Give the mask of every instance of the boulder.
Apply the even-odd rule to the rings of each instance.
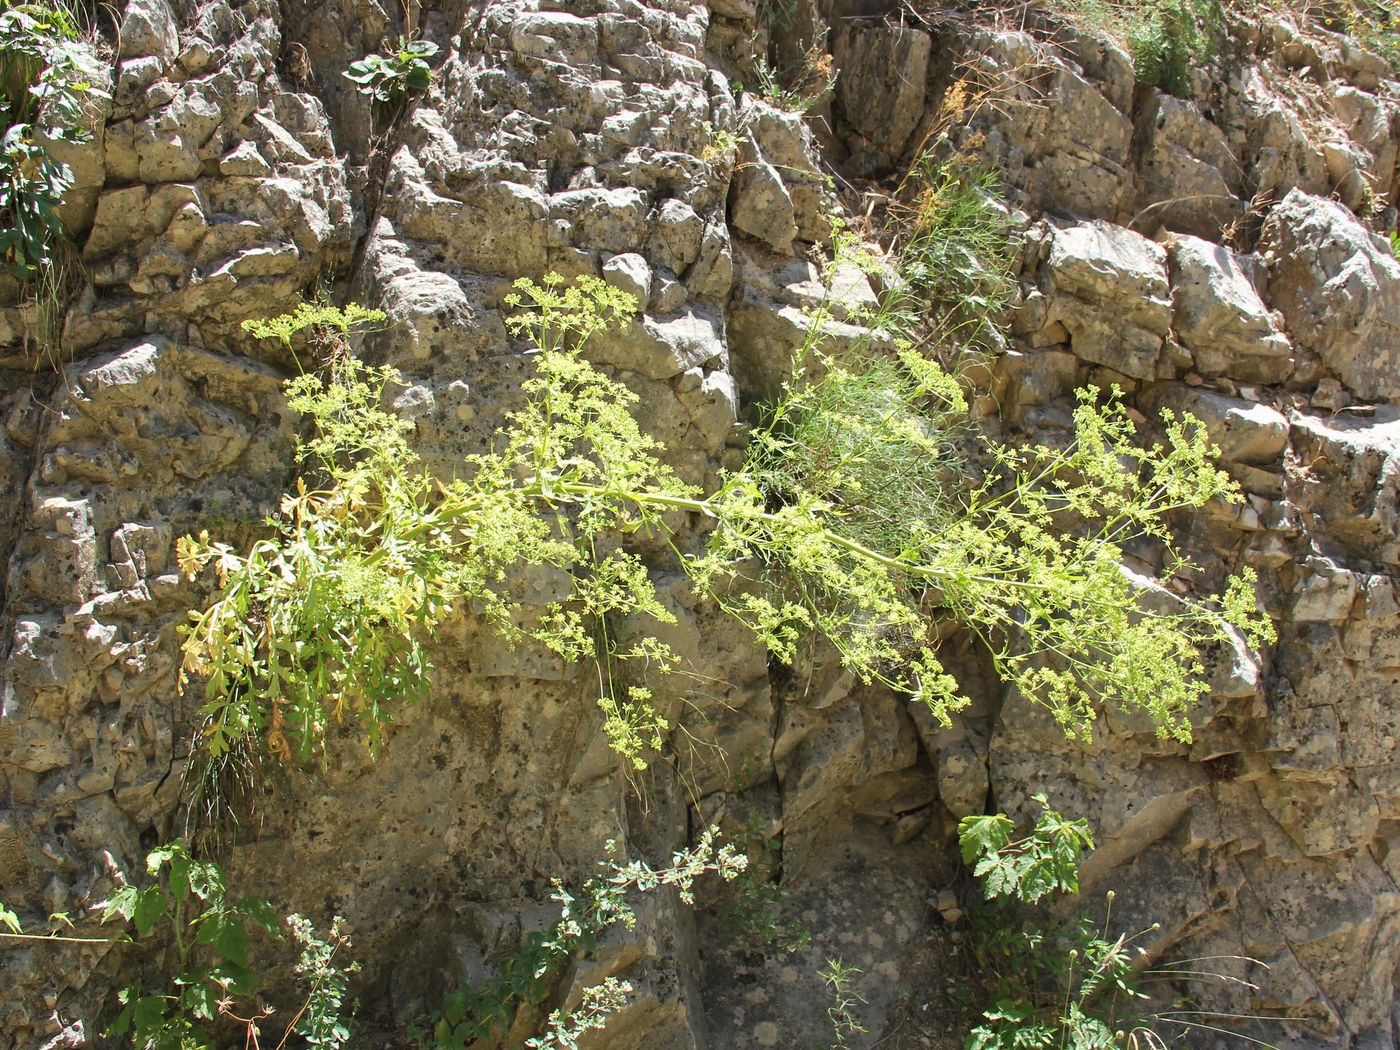
[[[1266,464],[1276,461],[1288,444],[1289,422],[1282,413],[1266,405],[1229,397],[1208,389],[1174,383],[1157,388],[1148,395],[1147,402],[1155,411],[1166,407],[1178,414],[1189,413],[1205,426],[1212,442],[1219,447],[1222,460],[1228,463]]]
[[[1265,224],[1259,248],[1269,263],[1269,299],[1283,315],[1286,329],[1300,348],[1313,352],[1356,396],[1379,400],[1400,400],[1400,264],[1385,245],[1340,203],[1294,190],[1290,191]]]
[[[1281,333],[1235,253],[1225,247],[1184,234],[1175,238],[1169,247],[1175,332],[1182,345],[1193,354],[1196,370],[1205,375],[1225,375],[1245,381],[1278,382],[1292,372],[1291,345]]]
[[[882,25],[869,28],[856,28],[839,33],[836,51],[840,72],[836,90],[844,115],[858,136],[864,153],[863,166],[870,174],[886,169],[902,156],[912,134],[924,114],[925,85],[931,51],[931,37],[919,29]]]
[[[1172,318],[1165,250],[1141,235],[1106,222],[1097,220],[1055,229],[1043,271],[1044,288],[1048,301],[1044,326],[1061,325],[1069,334],[1071,351],[1080,358],[1137,379],[1154,379]]]
[[[731,191],[730,222],[734,228],[762,242],[774,251],[784,254],[790,253],[793,241],[797,234],[796,217],[792,199],[778,171],[759,154],[756,146],[751,144],[744,150],[745,162],[735,177]]]
[[[1222,132],[1202,114],[1196,103],[1159,93],[1153,98],[1144,124],[1144,141],[1139,168],[1142,178],[1137,208],[1148,230],[1161,225],[1173,230],[1217,238],[1225,225],[1241,215],[1244,205],[1236,196],[1244,171],[1231,151]]]

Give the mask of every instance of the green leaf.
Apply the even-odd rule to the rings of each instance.
[[[228,919],[218,924],[215,935],[210,940],[211,945],[226,961],[239,967],[247,967],[250,939],[248,932],[240,920]]]
[[[167,913],[168,897],[165,891],[159,886],[152,886],[137,893],[130,916],[139,936],[145,936],[156,926]]]
[[[104,923],[110,921],[114,916],[119,916],[124,920],[129,921],[134,913],[139,897],[139,890],[133,885],[123,885],[116,889],[104,904],[104,909],[102,919]]]
[[[233,906],[233,912],[253,922],[271,936],[278,939],[282,936],[282,921],[269,900],[256,896],[244,896]]]
[[[1003,814],[966,816],[958,824],[958,835],[964,864],[972,864],[981,854],[997,852],[1008,844],[1014,826],[1011,820]]]
[[[131,1025],[138,1042],[153,1037],[165,1023],[167,1015],[167,1005],[164,997],[154,996],[144,996],[135,1000],[131,1007]]]
[[[225,887],[223,876],[218,866],[210,862],[191,859],[187,859],[185,871],[191,891],[202,901],[221,904]]]
[[[106,1031],[107,1036],[120,1037],[130,1031],[135,1011],[135,1003],[132,999],[133,994],[138,990],[139,986],[134,985],[122,990],[118,994],[119,1000],[125,1004]]]
[[[146,867],[149,874],[153,876],[158,876],[165,865],[183,854],[183,849],[174,843],[151,850],[146,856]]]
[[[221,993],[216,986],[206,980],[189,984],[182,989],[180,1001],[183,1009],[202,1020],[212,1020],[218,1015],[218,1003]]]

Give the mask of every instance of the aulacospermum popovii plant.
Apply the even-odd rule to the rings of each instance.
[[[796,379],[756,431],[748,461],[707,494],[679,481],[631,413],[636,397],[584,359],[589,340],[633,317],[633,299],[595,279],[518,281],[508,325],[534,347],[535,372],[492,451],[467,458],[460,478],[440,483],[419,464],[407,440],[411,425],[381,408],[383,391],[398,375],[342,355],[326,377],[302,376],[289,383],[290,404],[313,424],[299,452],[308,475],[285,500],[269,536],[242,553],[205,536],[180,541],[180,565],[192,577],[212,565],[219,593],[188,629],[184,674],[204,681],[206,738],[215,753],[256,732],[286,757],[319,753],[332,720],[356,717],[373,747],[394,706],[426,691],[430,670],[426,645],[450,609],[466,606],[512,641],[533,640],[570,661],[606,657],[652,671],[674,667],[676,654],[644,631],[599,653],[598,625],[618,618],[662,624],[670,620],[641,559],[615,540],[640,531],[670,540],[695,587],[744,623],[778,659],[791,660],[802,635],[814,630],[833,642],[852,673],[906,693],[944,720],[964,703],[931,642],[939,620],[956,619],[984,639],[999,673],[1027,698],[1048,708],[1068,735],[1087,737],[1103,702],[1144,711],[1162,734],[1189,739],[1188,711],[1207,689],[1201,650],[1239,628],[1261,643],[1272,629],[1256,612],[1249,572],[1233,580],[1219,604],[1170,597],[1122,569],[1123,544],[1149,536],[1176,558],[1167,518],[1172,511],[1236,497],[1199,424],[1167,416],[1162,443],[1145,447],[1117,400],[1086,390],[1075,413],[1075,439],[1065,447],[990,448],[994,468],[970,487],[950,451],[947,428],[967,411],[956,381],[908,345],[895,356],[830,359]],[[639,769],[671,728],[653,709],[645,685],[599,699],[613,747]],[[568,596],[541,608],[525,607],[508,584],[525,565],[551,565],[571,580]],[[710,522],[704,549],[681,550],[678,519]]]

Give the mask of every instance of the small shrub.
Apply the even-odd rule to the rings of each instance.
[[[253,1000],[261,981],[251,962],[254,933],[281,938],[281,925],[267,900],[255,897],[229,898],[222,871],[213,863],[192,857],[178,842],[153,851],[146,860],[147,872],[156,880],[144,888],[126,883],[106,903],[104,922],[118,917],[131,922],[139,945],[154,956],[167,944],[173,951],[174,976],[166,990],[147,994],[139,980],[118,993],[123,1008],[109,1028],[109,1036],[128,1036],[139,1050],[197,1050],[221,1043],[218,1025],[240,1027],[251,1045],[259,1045],[258,1033],[273,1011]],[[295,971],[306,989],[302,1007],[285,1027],[280,1041],[269,1046],[281,1050],[295,1034],[309,1046],[337,1050],[346,1044],[350,1033],[341,1016],[347,976],[359,967],[340,968],[333,959],[338,951],[350,945],[337,917],[326,940],[321,940],[307,920],[292,914],[285,921],[301,951]]]
[[[731,842],[749,860],[746,869],[731,882],[729,891],[715,902],[714,911],[722,931],[733,941],[745,941],[794,953],[806,947],[811,938],[810,932],[782,916],[786,890],[772,876],[780,860],[781,840],[765,833],[762,818],[756,811],[731,838]]]
[[[1132,54],[1137,82],[1144,87],[1156,87],[1172,95],[1186,97],[1190,92],[1191,70],[1204,66],[1214,55],[1223,32],[1224,14],[1219,0],[1129,0],[1119,3],[1108,0],[1063,0],[1062,8],[1082,23],[1118,39]]]
[[[82,41],[76,19],[61,5],[47,3],[19,3],[0,12],[0,101],[5,129],[0,144],[0,247],[16,279],[28,282],[51,263],[50,245],[65,234],[57,210],[74,179],[70,167],[53,159],[43,144],[47,140],[86,141],[91,137],[84,125],[83,96],[101,94],[84,78],[83,67],[87,45]]]
[[[762,56],[755,60],[757,94],[766,101],[780,109],[802,116],[826,99],[835,86],[837,75],[832,55],[826,51],[823,41],[826,35],[824,27],[818,27],[815,40],[801,55],[791,69],[779,70],[772,68]]]
[[[1362,46],[1384,58],[1396,74],[1400,76],[1400,12],[1394,3],[1387,0],[1357,0],[1340,5],[1340,14],[1334,15],[1329,13],[1322,18],[1322,24],[1330,29],[1343,31],[1354,37]]]
[[[901,282],[895,299],[905,331],[917,331],[946,349],[960,353],[993,350],[1001,343],[999,326],[1016,285],[1011,271],[1016,251],[1011,236],[1015,221],[996,195],[997,177],[958,157],[939,158],[941,139],[920,152],[898,192],[892,211],[898,245],[898,272]]]
[[[1184,97],[1190,94],[1190,76],[1192,69],[1200,67],[1214,55],[1223,15],[1218,0],[1147,0],[1133,6],[1129,19],[1127,37],[1138,82],[1145,87],[1157,87],[1169,94]]]
[[[17,914],[0,904],[0,924],[8,929],[0,938],[83,944],[132,942],[142,950],[145,967],[174,973],[163,990],[147,993],[139,980],[117,993],[122,1008],[106,1032],[111,1037],[127,1037],[137,1050],[200,1050],[228,1043],[228,1031],[241,1029],[240,1040],[258,1047],[262,1026],[274,1012],[254,999],[262,981],[252,963],[255,935],[281,939],[281,926],[268,901],[257,897],[230,898],[222,871],[214,863],[192,857],[182,844],[175,843],[153,850],[146,858],[147,873],[155,880],[142,889],[117,873],[119,887],[103,905],[102,922],[130,922],[136,937],[69,936],[64,930],[74,925],[66,914],[50,915],[50,930],[43,934],[23,931]],[[343,1013],[348,976],[358,970],[358,964],[343,966],[334,957],[350,943],[337,916],[324,940],[302,916],[292,914],[284,922],[300,952],[294,971],[304,990],[301,1006],[268,1050],[282,1050],[295,1035],[307,1047],[341,1050],[350,1035]]]
[[[610,1016],[625,1007],[633,991],[631,984],[611,976],[605,978],[598,984],[584,988],[580,994],[580,1002],[571,1010],[554,1010],[549,1017],[544,1035],[527,1039],[524,1045],[529,1050],[546,1050],[552,1046],[562,1050],[577,1050],[579,1038],[588,1032],[604,1029]]]
[[[592,950],[605,930],[614,925],[632,928],[636,917],[626,898],[630,892],[650,893],[667,887],[675,889],[683,903],[693,904],[692,888],[696,880],[709,872],[731,881],[746,868],[746,858],[729,845],[716,846],[716,829],[707,830],[694,847],[674,853],[669,865],[656,869],[639,860],[621,864],[608,859],[599,863],[604,872],[587,881],[575,895],[556,882],[553,898],[561,907],[560,917],[545,931],[531,934],[525,947],[499,962],[496,975],[475,988],[463,988],[449,995],[441,1008],[423,1025],[415,1025],[408,1034],[419,1046],[436,1050],[460,1050],[475,1046],[500,1048],[522,1009],[528,1012],[538,1009],[564,968],[580,954]],[[548,1019],[545,1034],[526,1043],[530,1048],[573,1047],[569,1039],[604,1026],[608,1015],[621,1008],[631,990],[623,981],[607,981],[585,990],[582,1002],[572,1011],[555,1010]]]
[[[1034,903],[1051,892],[1078,893],[1078,869],[1084,850],[1093,848],[1094,844],[1086,820],[1067,820],[1049,807],[1047,796],[1040,794],[1033,797],[1043,808],[1031,835],[1012,841],[1013,822],[1003,814],[965,817],[959,822],[958,833],[964,863],[973,867],[973,875],[981,880],[986,898],[1013,896],[1027,903]]]
[[[1113,892],[1108,893],[1109,912],[1101,924],[1086,917],[1059,919],[1029,912],[1011,903],[1035,904],[1052,893],[1078,894],[1078,869],[1084,851],[1094,846],[1086,821],[1068,820],[1049,808],[1045,795],[1036,795],[1042,810],[1030,835],[1013,840],[1013,823],[1004,815],[966,817],[958,825],[962,857],[981,881],[987,903],[969,909],[977,968],[991,986],[991,1000],[966,1041],[966,1050],[1110,1050],[1117,1047],[1164,1049],[1167,1043],[1159,1031],[1175,1026],[1230,1035],[1229,1030],[1190,1019],[1200,1013],[1178,1008],[1152,1010],[1140,985],[1145,976],[1167,980],[1189,977],[1255,988],[1247,982],[1203,968],[1204,960],[1189,960],[1183,965],[1146,969],[1134,942],[1161,928],[1159,923],[1132,934],[1109,936]],[[1269,1047],[1257,1039],[1241,1036],[1245,1041]]]
[[[385,56],[374,52],[360,60],[352,63],[342,75],[356,85],[359,92],[380,103],[391,103],[428,90],[433,75],[427,61],[438,53],[437,44],[423,40],[410,41],[400,36],[396,49]]]

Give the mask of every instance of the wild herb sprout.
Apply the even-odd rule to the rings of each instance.
[[[351,64],[342,75],[357,85],[357,90],[377,102],[390,103],[427,90],[431,83],[432,74],[427,61],[438,53],[437,44],[423,40],[410,41],[401,36],[396,47],[388,56],[373,53]]]
[[[1081,20],[1118,38],[1132,54],[1137,81],[1141,86],[1158,88],[1166,93],[1182,97],[1189,96],[1191,71],[1202,66],[1214,56],[1223,30],[1224,12],[1219,0],[1129,0],[1125,4],[1104,0],[1066,0],[1065,8]]]
[[[828,958],[820,975],[828,987],[832,1000],[827,1012],[833,1031],[832,1050],[844,1050],[855,1036],[865,1033],[867,1029],[857,1016],[856,1009],[859,1005],[866,1003],[866,999],[855,989],[855,983],[863,971],[856,967],[845,965],[839,956],[835,958]]]
[[[579,1038],[588,1032],[603,1029],[610,1016],[625,1007],[633,991],[631,984],[610,975],[597,984],[582,989],[579,1003],[570,1010],[557,1009],[551,1013],[543,1036],[526,1039],[524,1046],[530,1050],[546,1050],[555,1046],[561,1050],[577,1050]]]
[[[833,56],[827,52],[825,45],[826,31],[824,26],[818,26],[813,33],[813,41],[790,68],[780,71],[770,66],[763,56],[754,59],[758,93],[763,99],[779,109],[803,116],[811,109],[828,98],[836,83],[837,75]]]

